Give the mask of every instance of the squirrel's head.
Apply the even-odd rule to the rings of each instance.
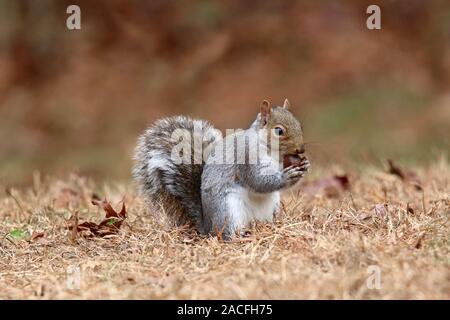
[[[279,144],[280,156],[291,155],[299,155],[305,153],[305,148],[303,140],[303,131],[300,123],[290,111],[289,112],[290,104],[286,98],[282,107],[279,106],[271,107],[268,101],[264,100],[261,105],[259,114],[256,122],[258,123],[259,129],[266,129],[272,137],[278,138]]]

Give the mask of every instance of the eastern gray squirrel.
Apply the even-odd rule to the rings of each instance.
[[[287,98],[282,107],[278,106],[271,108],[267,101],[263,101],[256,119],[247,130],[238,131],[225,137],[207,121],[178,116],[160,119],[153,124],[139,137],[135,153],[135,164],[133,174],[141,193],[154,209],[161,209],[173,219],[176,224],[193,223],[201,234],[221,234],[223,239],[230,239],[237,233],[241,233],[254,221],[273,221],[273,217],[280,206],[280,191],[288,188],[300,181],[310,167],[309,160],[303,155],[305,151],[302,128],[300,123],[289,110],[289,103]],[[257,157],[253,152],[257,149]]]

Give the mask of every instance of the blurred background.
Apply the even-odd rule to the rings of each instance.
[[[208,119],[220,128],[246,128],[254,118],[263,98],[280,105],[286,96],[304,125],[309,154],[314,162],[325,166],[335,163],[378,163],[388,157],[410,162],[428,162],[449,151],[450,115],[450,0],[346,1],[268,1],[205,0],[185,1],[163,0],[142,1],[134,0],[82,1],[42,0],[0,0],[0,183],[21,185],[31,182],[33,172],[61,175],[74,171],[103,180],[129,180],[135,139],[151,121],[163,116],[182,114]],[[81,7],[81,30],[70,31],[66,27],[66,7],[74,3]],[[366,9],[371,3],[381,6],[382,30],[368,30]]]

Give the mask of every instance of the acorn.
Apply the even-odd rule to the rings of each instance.
[[[287,154],[289,155],[285,155],[283,159],[283,168],[285,168],[293,165],[294,166],[300,166],[302,162],[306,159],[304,156],[297,154]]]

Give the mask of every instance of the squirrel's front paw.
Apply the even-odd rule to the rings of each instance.
[[[301,162],[298,164],[293,165],[286,167],[283,171],[283,180],[285,181],[285,185],[287,186],[291,186],[298,182],[304,176],[311,166],[309,161],[306,157],[302,157]]]
[[[305,175],[306,171],[307,170],[302,167],[304,166],[289,166],[283,170],[283,177],[284,185],[288,187],[293,185],[298,181]]]
[[[303,157],[300,164],[299,164],[298,168],[304,172],[305,174],[308,171],[311,165],[309,160],[305,157]]]

